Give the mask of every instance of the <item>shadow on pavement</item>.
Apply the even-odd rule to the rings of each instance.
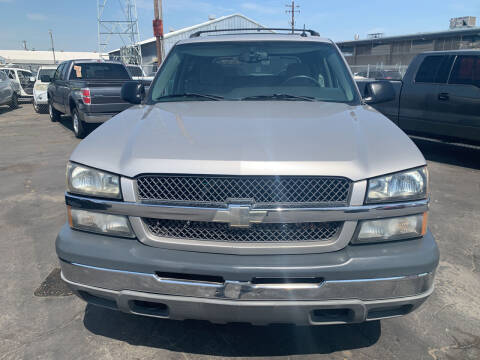
[[[72,119],[70,116],[62,116],[58,122],[60,124],[68,130],[73,132],[73,128]]]
[[[62,116],[60,120],[57,122],[60,124],[65,128],[73,133],[73,127],[72,118],[69,116]],[[100,123],[98,124],[88,124],[88,133],[90,133],[101,125],[103,125]]]
[[[426,159],[430,161],[440,162],[442,163],[475,169],[480,169],[480,146],[467,145],[463,145],[443,142],[421,138],[411,138],[415,143],[423,154]]]
[[[314,327],[298,327],[286,325],[258,326],[253,326],[246,324],[217,325],[201,321],[178,321],[158,319],[132,315],[95,306],[87,305],[84,317],[84,325],[92,333],[136,345],[145,346],[179,352],[207,355],[243,357],[252,356],[261,356],[265,357],[287,355],[312,354],[326,354],[338,351],[368,347],[376,343],[381,336],[381,329],[380,320],[361,324],[320,326]]]
[[[17,110],[22,108],[22,105],[19,104],[17,109],[11,109],[8,105],[0,106],[0,115],[5,114],[3,113],[8,113],[13,112]]]

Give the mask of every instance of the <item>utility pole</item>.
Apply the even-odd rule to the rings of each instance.
[[[157,61],[158,67],[162,63],[164,50],[163,47],[163,17],[162,4],[162,0],[154,0],[154,9],[153,32],[156,39]]]
[[[55,53],[54,47],[54,43],[53,39],[52,30],[49,30],[50,37],[51,41],[51,45],[53,54],[53,64],[56,64]]]
[[[287,14],[291,14],[291,20],[290,22],[292,30],[292,34],[294,33],[295,25],[295,15],[296,13],[300,13],[300,10],[296,10],[300,8],[300,6],[298,5],[296,6],[294,0],[292,0],[291,4],[284,5],[290,9],[285,11]]]

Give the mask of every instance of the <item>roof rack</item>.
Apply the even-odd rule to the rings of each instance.
[[[235,28],[233,29],[224,29],[206,30],[198,31],[190,35],[190,39],[191,38],[201,37],[199,36],[206,33],[230,32],[245,31],[258,31],[256,32],[265,31],[287,31],[293,34],[296,33],[301,32],[301,36],[305,37],[308,35],[305,33],[310,33],[310,36],[321,36],[317,31],[309,29],[302,29],[280,28]]]

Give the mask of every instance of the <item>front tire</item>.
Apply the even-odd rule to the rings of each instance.
[[[76,137],[80,139],[83,139],[87,134],[87,124],[83,121],[81,120],[79,116],[78,111],[75,107],[72,111],[72,123],[74,132]]]
[[[11,101],[9,105],[10,109],[17,109],[18,107],[18,96],[16,92],[15,91],[12,95],[12,97]]]
[[[36,102],[34,98],[33,101],[34,102],[32,102],[34,110],[37,113],[41,113],[39,105]]]
[[[52,102],[49,102],[48,107],[50,118],[51,121],[54,122],[59,121],[60,119],[61,114],[55,109],[53,107],[51,103]]]

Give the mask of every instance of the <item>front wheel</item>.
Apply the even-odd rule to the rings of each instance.
[[[38,104],[36,103],[35,98],[32,103],[33,105],[34,110],[36,113],[40,113],[40,109]]]
[[[12,95],[12,98],[9,106],[11,110],[16,109],[18,108],[18,96],[16,92],[15,91]]]
[[[87,134],[87,124],[83,121],[81,120],[79,116],[78,111],[75,107],[72,112],[72,117],[73,129],[76,137],[80,139],[83,139]]]
[[[55,109],[53,107],[50,101],[48,105],[50,120],[53,122],[59,121],[60,119],[61,114]]]

